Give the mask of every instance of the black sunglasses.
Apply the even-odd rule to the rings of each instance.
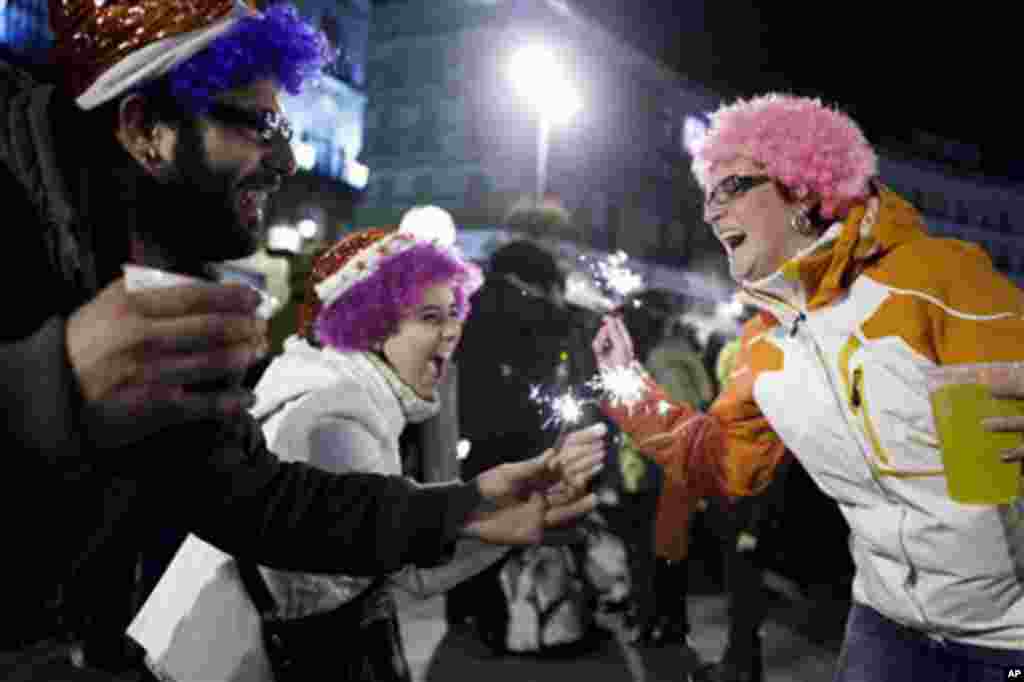
[[[287,118],[278,112],[270,110],[253,111],[220,102],[213,102],[206,113],[212,118],[223,124],[248,128],[257,133],[263,141],[269,142],[273,140],[276,135],[280,135],[286,142],[290,142],[293,135],[293,129]]]
[[[774,180],[773,177],[764,175],[752,176],[731,175],[719,182],[709,193],[705,202],[706,207],[720,207],[758,186]]]

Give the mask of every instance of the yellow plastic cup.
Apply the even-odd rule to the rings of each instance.
[[[942,366],[928,370],[927,376],[930,399],[941,448],[941,452],[950,496],[956,501],[965,504],[994,505],[1011,503],[1019,497],[1021,489],[1021,466],[1019,462],[1006,463],[1001,460],[1001,451],[1020,446],[1024,441],[1024,435],[1017,433],[992,433],[982,427],[982,420],[989,417],[1008,416],[1024,416],[1024,400],[993,399],[987,383],[999,373],[1016,368],[1024,368],[1024,363],[985,363]]]

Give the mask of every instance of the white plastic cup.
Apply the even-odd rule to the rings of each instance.
[[[126,264],[123,268],[126,290],[130,292],[158,288],[162,288],[192,284],[205,283],[205,280],[189,276],[148,267]],[[268,320],[280,309],[281,305],[277,298],[266,292],[250,285],[246,285],[259,293],[261,301],[254,313],[262,319]]]

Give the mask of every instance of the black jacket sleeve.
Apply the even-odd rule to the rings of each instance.
[[[16,340],[0,340],[0,400],[7,431],[7,442],[17,444],[20,450],[42,458],[45,464],[60,464],[68,473],[83,466],[78,420],[81,402],[79,390],[66,356],[63,319],[54,316],[28,337]]]
[[[0,153],[0,194],[4,199],[5,251],[29,269],[11,266],[0,270],[0,289],[9,297],[0,326],[0,411],[3,415],[3,443],[34,459],[28,465],[57,464],[63,473],[84,464],[78,422],[81,405],[80,391],[67,357],[65,342],[65,322],[71,296],[50,268],[42,234],[45,229],[38,212],[3,161]]]
[[[260,428],[248,414],[234,420],[199,424],[164,432],[151,450],[138,450],[134,466],[144,468],[150,484],[184,491],[179,500],[191,531],[225,551],[276,569],[372,575],[395,571],[409,564],[432,564],[447,554],[461,527],[482,501],[475,482],[422,487],[402,477],[367,474],[333,474],[302,463],[282,462],[269,451]],[[156,466],[145,465],[155,458],[160,460]]]

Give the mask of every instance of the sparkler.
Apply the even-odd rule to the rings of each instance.
[[[559,429],[553,448],[556,453],[561,450],[568,435],[570,428],[581,420],[584,414],[584,405],[594,402],[579,397],[570,389],[563,393],[554,395],[547,393],[539,386],[531,386],[530,395],[531,400],[550,410],[550,414],[542,425],[544,429],[557,425]]]
[[[643,375],[636,366],[623,367],[603,369],[584,385],[594,393],[596,397],[590,398],[579,397],[572,388],[560,393],[546,392],[541,386],[533,385],[530,389],[530,399],[551,412],[543,424],[543,428],[558,427],[558,433],[553,447],[556,453],[561,450],[571,428],[579,423],[584,416],[584,406],[595,405],[603,398],[608,400],[614,406],[623,405],[630,408],[643,401],[648,390]]]
[[[559,394],[535,384],[530,387],[530,399],[550,411],[542,427],[547,428],[557,424],[559,430],[553,448],[556,458],[563,448],[571,428],[583,419],[585,406],[607,400],[614,405],[625,405],[630,409],[643,400],[647,392],[644,376],[638,365],[616,368],[604,368],[583,385],[594,397],[583,397],[576,394],[572,387]],[[623,469],[623,479],[627,490],[633,491],[637,489],[644,470],[642,460],[635,453],[631,460],[628,452],[622,451],[620,465]],[[621,501],[618,492],[606,484],[601,484],[596,490],[601,506],[617,506]]]
[[[589,387],[605,395],[611,404],[616,407],[623,406],[630,408],[643,401],[647,391],[647,386],[639,369],[634,365],[619,367],[608,367],[600,369],[597,375],[587,383]]]
[[[612,308],[619,306],[629,296],[645,287],[644,278],[626,266],[629,256],[623,251],[619,250],[615,253],[600,259],[593,259],[585,255],[581,255],[577,258],[584,265],[584,269],[596,287],[606,299],[605,303]]]
[[[608,290],[622,299],[643,288],[644,282],[643,277],[624,266],[629,256],[624,252],[620,250],[597,263],[598,274]]]

